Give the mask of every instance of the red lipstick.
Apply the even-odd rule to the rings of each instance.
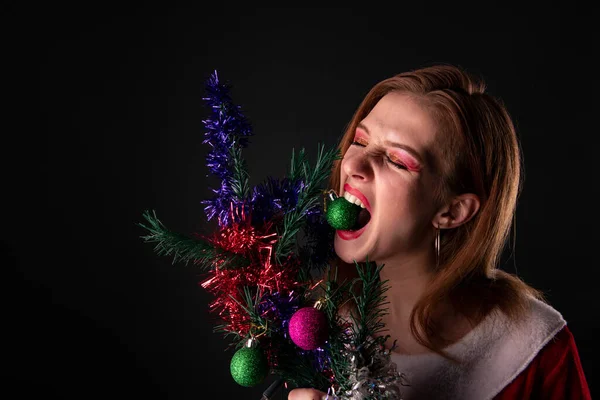
[[[365,226],[360,229],[355,231],[347,230],[336,230],[337,236],[344,240],[352,240],[358,238],[364,231],[369,224],[367,223]]]

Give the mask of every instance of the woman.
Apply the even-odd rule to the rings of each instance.
[[[458,398],[463,399],[590,399],[590,394],[573,337],[560,313],[545,302],[542,293],[496,267],[510,231],[520,189],[521,163],[519,146],[511,118],[501,103],[484,92],[484,84],[457,67],[441,65],[400,74],[380,82],[371,89],[356,111],[340,144],[343,159],[335,165],[331,186],[365,209],[360,230],[335,232],[335,250],[342,262],[373,260],[385,265],[380,275],[390,286],[387,296],[389,312],[384,319],[388,332],[397,343],[392,359],[407,376],[409,385],[401,388],[404,399]],[[295,389],[289,393],[289,400],[320,399],[324,394],[313,389]]]

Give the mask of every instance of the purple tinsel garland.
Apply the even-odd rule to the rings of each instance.
[[[236,198],[232,186],[233,174],[231,149],[247,147],[248,137],[252,135],[252,128],[250,124],[242,113],[241,108],[233,103],[229,94],[230,86],[220,82],[217,72],[215,70],[206,83],[206,89],[208,96],[204,98],[212,112],[212,118],[202,121],[206,129],[204,143],[210,145],[211,149],[207,156],[207,166],[210,172],[221,180],[220,188],[212,190],[216,195],[213,199],[202,201],[205,206],[205,212],[208,220],[218,216],[219,226],[230,226],[232,222],[230,214],[232,203],[234,208],[244,203],[245,199]]]
[[[209,221],[216,217],[221,227],[231,226],[233,222],[231,212],[232,207],[238,210],[243,208],[247,215],[252,215],[252,225],[257,226],[294,209],[297,204],[299,195],[305,189],[305,184],[300,180],[296,180],[268,178],[265,182],[254,187],[248,198],[238,198],[234,192],[233,187],[235,176],[232,168],[234,164],[232,149],[239,149],[247,147],[249,138],[253,134],[251,125],[241,111],[241,108],[233,103],[229,93],[231,87],[223,83],[219,80],[216,70],[207,81],[206,88],[208,96],[204,98],[211,110],[212,115],[210,119],[203,120],[206,131],[203,143],[211,145],[211,149],[207,156],[207,166],[210,172],[221,180],[219,188],[211,190],[216,194],[212,199],[201,201],[205,206],[205,213]],[[317,206],[305,211],[304,215],[320,214],[320,210]]]

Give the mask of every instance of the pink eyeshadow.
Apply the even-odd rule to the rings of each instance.
[[[354,141],[363,140],[368,141],[368,137],[362,132],[358,130],[355,132]]]
[[[420,164],[407,152],[401,150],[397,150],[390,153],[390,157],[393,159],[395,158],[406,166],[409,170],[413,171],[418,172],[421,168]]]

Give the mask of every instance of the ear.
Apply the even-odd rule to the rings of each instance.
[[[444,229],[449,229],[457,227],[465,223],[475,216],[479,209],[480,205],[480,201],[477,195],[468,193],[454,197],[436,213],[432,221],[434,226]]]

